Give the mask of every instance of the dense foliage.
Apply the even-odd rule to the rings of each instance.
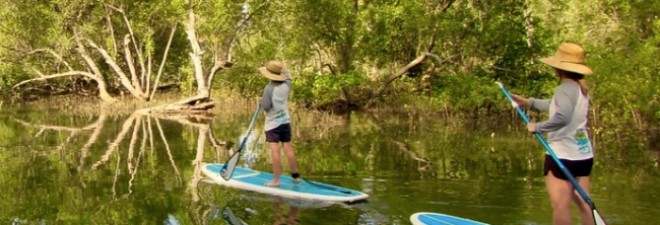
[[[481,0],[409,1],[384,0],[354,1],[321,0],[299,1],[270,1],[258,0],[236,1],[127,1],[123,0],[97,1],[18,1],[2,0],[0,10],[0,89],[3,94],[67,89],[73,92],[96,89],[86,77],[67,77],[35,82],[18,88],[11,88],[16,84],[29,78],[72,70],[88,70],[76,50],[75,36],[80,35],[93,41],[117,59],[127,57],[120,47],[124,36],[132,30],[137,46],[133,51],[143,53],[149,64],[157,65],[161,62],[172,26],[183,27],[187,23],[187,9],[193,9],[196,20],[195,31],[204,51],[213,52],[202,57],[204,67],[210,67],[219,54],[232,63],[231,69],[220,70],[213,81],[216,91],[234,91],[248,97],[258,96],[266,81],[254,69],[268,60],[277,59],[286,61],[295,78],[293,100],[305,106],[320,108],[338,103],[364,106],[375,101],[385,106],[438,104],[429,106],[433,110],[473,111],[477,109],[502,109],[506,106],[491,84],[496,80],[504,82],[514,92],[529,96],[549,97],[556,82],[549,69],[535,61],[540,57],[552,54],[560,42],[568,41],[579,43],[588,51],[587,62],[596,73],[588,78],[592,88],[596,131],[616,138],[642,138],[641,143],[653,144],[659,142],[660,100],[657,60],[659,56],[660,3],[656,1],[631,1],[609,0],[583,1],[514,0],[496,3]],[[195,89],[194,69],[189,54],[192,48],[182,27],[175,31],[165,66],[161,83],[174,83],[184,90]],[[113,94],[125,91],[101,55],[93,51],[90,56],[97,63]],[[397,76],[397,72],[423,54],[430,56]],[[632,129],[649,135],[622,137],[619,131]],[[126,72],[128,65],[117,60]],[[56,54],[36,50],[48,49]],[[600,127],[614,127],[606,131]]]

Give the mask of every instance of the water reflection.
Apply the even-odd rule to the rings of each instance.
[[[152,222],[177,224],[228,224],[222,213],[229,209],[240,222],[256,224],[409,224],[409,216],[418,211],[432,211],[469,218],[493,224],[548,224],[550,220],[549,204],[540,173],[543,151],[530,136],[508,126],[477,129],[470,122],[458,119],[433,118],[410,115],[372,115],[354,114],[337,120],[312,116],[296,118],[296,148],[300,150],[299,163],[305,170],[305,178],[360,190],[370,195],[368,202],[352,205],[313,203],[272,197],[225,187],[208,182],[201,173],[201,163],[206,162],[224,162],[244,129],[253,109],[246,109],[244,113],[220,118],[203,116],[179,117],[135,113],[124,117],[109,116],[101,112],[97,115],[73,117],[50,112],[12,111],[0,113],[0,195],[0,221],[28,224],[49,223],[92,224],[139,224]],[[658,181],[657,156],[635,153],[610,162],[604,155],[595,167],[593,197],[602,213],[615,224],[654,224],[660,211],[654,205],[660,198],[654,191]],[[261,151],[263,139],[255,135],[247,160],[243,159],[244,167],[268,171],[270,167],[269,156]],[[612,166],[624,161],[626,167]]]
[[[274,220],[273,224],[276,225],[280,225],[284,224],[289,225],[294,225],[298,223],[297,219],[298,213],[298,208],[292,205],[288,205],[290,206],[288,210],[285,214],[285,210],[282,201],[282,199],[278,197],[274,197],[273,210]]]
[[[246,223],[236,216],[234,214],[231,208],[229,207],[225,207],[223,211],[223,218],[231,225],[245,225]]]

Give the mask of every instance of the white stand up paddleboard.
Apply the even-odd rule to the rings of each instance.
[[[299,183],[294,183],[292,177],[283,175],[280,178],[280,187],[271,187],[264,185],[274,177],[272,173],[253,170],[246,168],[236,167],[230,180],[223,179],[220,172],[224,164],[212,163],[203,165],[203,173],[210,178],[216,183],[230,187],[288,198],[314,200],[334,202],[344,202],[348,203],[355,202],[367,199],[368,195],[359,191],[324,183],[302,179]]]
[[[426,212],[421,212],[411,215],[410,219],[413,225],[488,225],[488,224],[480,222],[462,218],[443,214],[438,213]]]

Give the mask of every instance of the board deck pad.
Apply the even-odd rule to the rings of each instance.
[[[271,187],[264,185],[273,178],[273,174],[271,173],[244,168],[240,167],[236,167],[230,180],[223,179],[220,172],[224,164],[216,163],[210,163],[203,166],[203,173],[208,177],[218,184],[230,187],[288,198],[314,200],[336,202],[345,202],[350,203],[364,200],[368,198],[368,195],[359,191],[325,183],[313,181],[309,181],[304,179],[298,183],[294,183],[292,177],[283,175],[280,178],[280,187]]]
[[[420,212],[412,215],[410,219],[413,225],[488,225],[488,224],[480,222],[458,217],[438,213],[426,212]]]

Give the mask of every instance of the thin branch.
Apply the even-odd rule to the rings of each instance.
[[[153,57],[150,53],[147,57],[147,70],[146,74],[142,74],[141,79],[141,89],[143,89],[147,96],[145,97],[149,97],[150,84],[150,80],[152,72],[152,61]]]
[[[429,52],[427,55],[430,56],[436,60],[438,65],[439,66],[445,63],[451,59],[457,57],[461,55],[460,53],[458,54],[453,55],[444,59],[442,59],[437,55]]]
[[[51,49],[47,48],[45,49],[36,49],[27,53],[28,54],[34,54],[40,52],[45,52],[49,53],[54,56],[57,60],[61,62],[71,71],[73,71],[74,70],[67,61],[64,60],[61,56]]]
[[[179,182],[180,184],[182,182],[182,178],[177,166],[174,160],[174,158],[171,152],[170,147],[165,136],[161,125],[158,119],[156,119],[156,124],[160,135],[166,148],[166,151],[168,155],[168,157],[176,175],[178,183]]]
[[[141,49],[139,48],[130,22],[126,14],[123,10],[113,6],[106,4],[106,5],[122,14],[123,19],[126,24],[128,30],[134,46],[136,53],[137,53],[139,62],[141,66],[141,70],[142,74],[144,74],[146,69],[145,66],[144,58],[143,58]]]
[[[77,48],[76,49],[79,53],[88,66],[92,71],[94,75],[100,78],[102,73],[96,64],[87,51],[87,50],[78,34],[76,33],[74,36],[77,44]]]
[[[130,50],[129,44],[131,40],[129,34],[125,35],[123,44],[124,48],[124,53],[125,59],[131,75],[131,80],[133,87],[139,87],[139,81],[138,81],[136,72],[133,58],[132,54]]]
[[[127,167],[128,171],[132,171],[133,169],[132,161],[134,156],[134,153],[135,145],[137,141],[138,137],[137,137],[139,132],[142,125],[141,120],[142,116],[137,117],[137,118],[129,144],[129,146],[127,158]]]
[[[40,77],[26,80],[18,83],[19,84],[14,85],[13,88],[16,88],[27,83],[35,81],[38,81],[50,79],[61,77],[70,76],[82,75],[83,76],[89,77],[94,80],[98,81],[98,77],[97,77],[93,74],[87,72],[81,71],[72,71],[58,74],[44,75],[39,71],[35,69],[34,69],[36,73],[40,75]]]
[[[80,160],[80,164],[78,170],[81,171],[84,164],[86,158],[87,158],[90,147],[95,143],[100,135],[103,128],[104,123],[106,119],[106,113],[102,111],[101,114],[95,123],[90,125],[94,125],[94,131],[87,141],[83,146],[80,151],[81,153]]]
[[[151,118],[152,117],[148,116],[147,123],[147,127],[149,127],[148,131],[149,131],[150,149],[150,157],[153,157],[154,150],[155,146],[154,141],[154,136],[151,122]]]
[[[177,24],[175,23],[174,22],[168,41],[167,46],[164,52],[163,58],[161,62],[153,88],[153,90],[149,98],[152,101],[155,96],[155,95],[159,82],[162,73],[168,54],[174,35],[177,28]]]
[[[110,143],[105,153],[101,158],[101,159],[96,162],[92,165],[92,169],[95,169],[109,160],[110,156],[118,147],[121,142],[122,142],[126,135],[133,126],[134,122],[139,115],[134,113],[123,123],[122,128],[122,129],[113,142]]]
[[[106,62],[115,72],[120,78],[120,80],[123,86],[132,94],[139,99],[144,100],[144,93],[140,92],[142,91],[134,88],[131,82],[125,74],[121,69],[115,62],[107,52],[106,50],[100,47],[90,40],[88,40],[89,45],[95,48],[101,53],[104,58]]]
[[[106,8],[104,11],[106,21],[107,21],[109,31],[110,35],[110,39],[112,40],[113,52],[113,56],[116,56],[117,54],[118,49],[117,48],[117,44],[116,42],[114,30],[112,22],[110,15],[110,13],[108,13],[108,9]]]
[[[117,100],[111,96],[107,91],[107,89],[105,81],[100,70],[93,59],[91,58],[77,32],[74,36],[77,44],[77,48],[76,49],[85,62],[87,66],[91,69],[93,73],[99,89],[99,95],[101,99],[107,102],[113,102]]]
[[[117,154],[117,162],[115,166],[115,176],[114,176],[112,188],[113,198],[116,198],[117,194],[116,188],[119,178],[120,170],[121,172],[120,165],[121,159],[121,154]]]

